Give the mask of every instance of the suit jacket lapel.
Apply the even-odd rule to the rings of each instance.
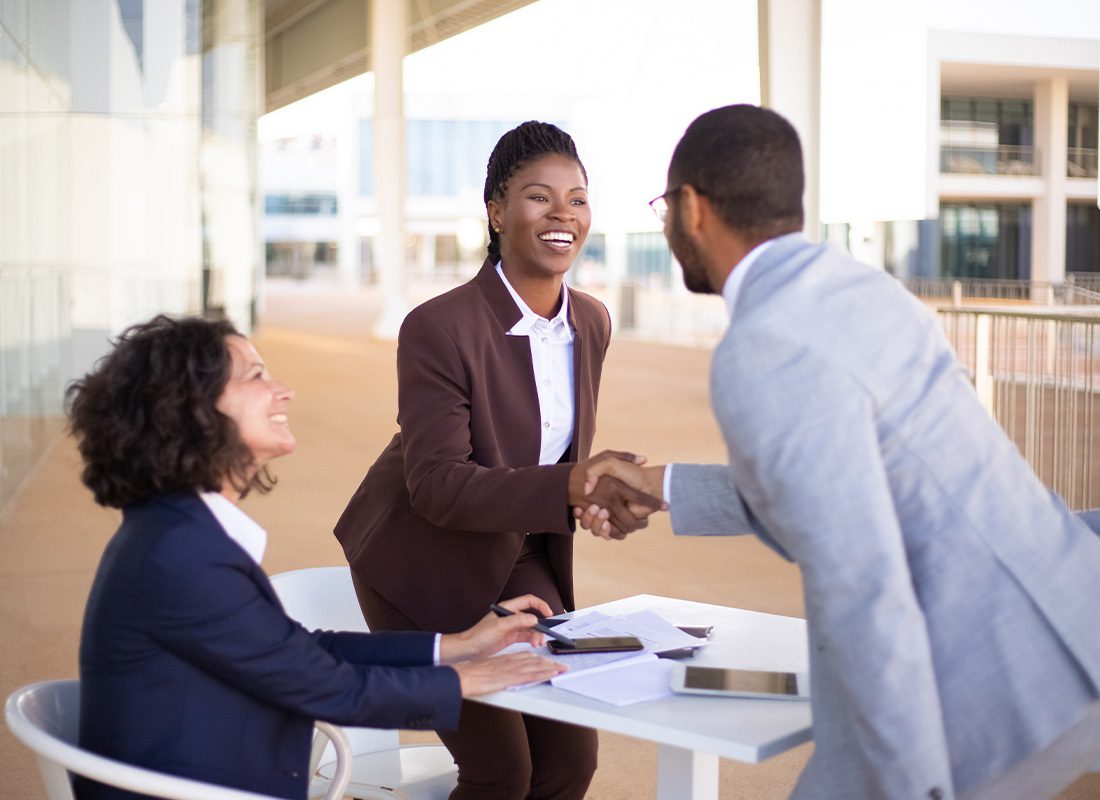
[[[499,338],[500,350],[504,357],[499,366],[504,385],[500,389],[501,398],[517,403],[517,412],[523,416],[523,428],[512,433],[519,441],[524,462],[538,464],[541,444],[541,414],[534,377],[530,343],[526,336],[508,336],[508,332],[522,317],[522,313],[496,272],[496,262],[490,256],[485,261],[473,281],[482,293],[499,327],[491,333]]]
[[[599,338],[591,334],[576,314],[577,305],[575,293],[569,288],[570,296],[569,306],[567,314],[574,331],[573,351],[574,413],[574,431],[569,450],[569,461],[579,461],[579,446],[581,442],[590,441],[593,434],[595,400],[592,396],[592,382],[590,374],[592,355],[586,345],[591,342],[596,342]]]
[[[239,545],[230,538],[206,503],[194,492],[177,492],[160,498],[164,504],[174,507],[200,521],[211,531],[211,546],[222,548],[233,555],[235,559],[245,566],[263,595],[271,602],[278,604],[278,600],[265,573]]]

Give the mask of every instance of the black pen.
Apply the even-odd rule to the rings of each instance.
[[[533,629],[559,641],[569,647],[576,647],[575,641],[567,636],[539,622],[533,626]],[[501,617],[513,615],[514,612],[498,604],[494,603],[490,605],[490,610]]]

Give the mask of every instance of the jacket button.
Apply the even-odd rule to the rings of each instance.
[[[931,800],[942,800],[944,796],[944,793],[941,787],[935,787],[929,791],[928,795]]]

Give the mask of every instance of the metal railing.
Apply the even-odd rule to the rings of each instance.
[[[1100,506],[1100,313],[1094,311],[1054,314],[1041,311],[1012,311],[970,308],[940,308],[937,313],[948,339],[971,377],[980,400],[1018,446],[1022,454],[1044,483],[1063,497],[1075,509]]]
[[[903,277],[899,279],[908,290],[923,300],[960,306],[967,300],[996,300],[1014,302],[1035,301],[1049,305],[1100,305],[1100,276],[1088,277],[1088,273],[1067,274],[1065,283],[1004,279]]]
[[[1094,178],[1098,177],[1098,151],[1094,148],[1071,147],[1067,149],[1067,177]]]
[[[1042,287],[1051,284],[1035,284],[1025,280],[941,277],[905,277],[899,279],[912,293],[924,300],[947,301],[957,302],[967,298],[1026,301],[1031,299],[1033,286]]]
[[[1100,271],[1095,272],[1070,272],[1066,274],[1066,283],[1072,283],[1076,286],[1087,290],[1100,293]]]
[[[983,174],[1035,176],[1039,174],[1038,161],[1038,149],[1032,146],[1016,145],[964,145],[942,144],[940,150],[940,172],[950,174]]]

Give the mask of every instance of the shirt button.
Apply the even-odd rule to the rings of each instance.
[[[544,421],[543,424],[544,429],[548,429],[550,427],[550,423],[548,421]]]
[[[944,796],[944,791],[939,787],[935,787],[929,791],[928,795],[931,800],[941,800]]]
[[[545,336],[541,338],[541,342],[544,343],[548,343],[548,337],[545,337]]]
[[[552,382],[549,378],[543,380],[543,384],[546,386],[550,386]]]

